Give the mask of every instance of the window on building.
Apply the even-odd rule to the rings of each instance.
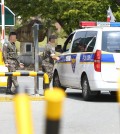
[[[25,46],[25,52],[32,52],[32,43],[26,43]]]

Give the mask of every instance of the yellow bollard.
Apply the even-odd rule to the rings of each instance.
[[[19,94],[15,95],[14,100],[15,115],[16,119],[17,133],[18,134],[33,134],[33,129],[32,120],[31,116],[32,117],[31,111],[30,104],[29,96],[26,94],[20,93],[22,94]]]
[[[53,88],[53,90],[51,90],[47,89],[45,92],[45,99],[47,104],[46,109],[46,125],[45,134],[59,134],[60,120],[61,120],[62,112],[62,107],[63,101],[65,97],[65,93],[62,89],[58,88]]]
[[[45,91],[48,87],[49,89],[49,78],[47,73],[44,73],[43,78],[43,88]]]
[[[3,57],[2,54],[2,50],[0,48],[0,65],[4,65]]]

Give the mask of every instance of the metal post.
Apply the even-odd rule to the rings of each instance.
[[[1,0],[1,7],[2,19],[2,46],[3,46],[5,39],[5,13],[4,0]]]
[[[34,69],[37,73],[39,70],[39,62],[38,55],[39,51],[38,44],[38,36],[39,24],[35,23],[33,26],[33,30],[34,42],[35,52],[34,50],[35,61],[34,59],[35,69]],[[34,92],[35,94],[39,92],[39,78],[40,77],[36,76],[34,78]]]

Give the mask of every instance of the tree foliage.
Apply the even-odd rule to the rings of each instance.
[[[44,23],[49,22],[47,21],[56,22],[56,21],[60,24],[67,34],[68,34],[75,29],[79,28],[79,22],[82,21],[86,20],[97,21],[106,21],[107,14],[107,10],[110,5],[111,7],[111,8],[118,22],[119,20],[120,22],[120,8],[118,5],[118,0],[6,0],[6,3],[5,3],[16,15],[17,16],[21,16],[23,23],[27,22],[30,18],[36,16],[44,20]]]

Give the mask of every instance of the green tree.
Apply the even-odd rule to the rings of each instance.
[[[26,21],[30,19],[30,17],[34,17],[36,16],[41,18],[44,22],[46,25],[47,20],[50,20],[52,22],[56,22],[56,21],[60,24],[67,34],[71,33],[73,30],[79,28],[79,22],[82,21],[86,20],[97,21],[106,21],[107,14],[107,10],[110,5],[114,14],[118,22],[120,19],[120,15],[119,10],[120,12],[120,8],[118,5],[117,0],[6,0],[6,4],[14,13],[15,11],[16,16],[21,16],[23,23],[28,22]]]

